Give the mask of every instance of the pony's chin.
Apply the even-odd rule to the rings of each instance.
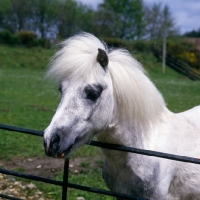
[[[83,145],[88,144],[91,140],[91,138],[85,137],[78,137],[74,140],[76,141],[72,144],[65,150],[60,153],[60,151],[57,155],[56,158],[64,158],[66,159],[70,157],[71,152],[78,148],[82,147]]]
[[[60,158],[69,158],[71,152],[73,148],[74,144],[71,145],[65,150],[61,153],[57,153],[59,154],[55,157]]]

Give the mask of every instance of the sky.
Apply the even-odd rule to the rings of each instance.
[[[161,2],[164,6],[166,3],[169,7],[175,20],[175,21],[181,32],[181,34],[192,30],[196,30],[200,29],[200,0],[143,0],[145,4],[150,5]],[[102,2],[102,0],[77,0],[85,4],[87,4],[93,7],[94,8],[96,8],[98,4]]]

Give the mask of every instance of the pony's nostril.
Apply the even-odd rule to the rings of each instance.
[[[52,140],[53,143],[60,143],[60,136],[57,134],[56,133]]]
[[[59,131],[55,132],[53,132],[48,139],[47,136],[45,139],[44,137],[44,142],[45,154],[48,156],[53,157],[57,157],[57,154],[60,152],[61,140],[62,139],[60,135],[61,135]]]
[[[54,134],[56,135],[52,136],[52,138],[51,138],[49,147],[48,152],[47,154],[51,156],[55,156],[53,155],[56,154],[57,150],[58,152],[60,148],[60,136],[58,134]]]
[[[50,149],[54,151],[55,151],[59,150],[60,146],[60,140],[61,140],[59,135],[57,134],[55,134],[52,138],[50,142]]]

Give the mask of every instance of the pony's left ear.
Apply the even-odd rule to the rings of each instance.
[[[108,67],[108,61],[109,63],[108,57],[105,51],[99,48],[98,51],[97,60],[104,69],[106,69],[107,65]]]

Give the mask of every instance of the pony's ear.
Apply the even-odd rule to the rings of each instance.
[[[105,51],[99,48],[98,51],[97,60],[104,69],[107,67],[108,63],[108,57]]]

